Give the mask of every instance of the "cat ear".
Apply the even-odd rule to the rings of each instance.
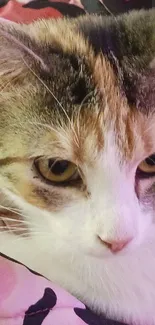
[[[134,105],[135,105],[137,109],[146,114],[154,113],[155,111],[155,59],[153,59],[147,68],[146,68],[139,72],[134,73],[132,79],[130,83],[130,87],[128,89],[128,95],[133,104]],[[130,91],[130,96],[129,94]]]
[[[17,84],[21,82],[25,76],[26,70],[27,70],[25,66],[24,62],[22,59],[22,53],[21,48],[22,43],[18,40],[16,28],[16,24],[3,19],[0,19],[0,85],[5,87],[6,83],[12,85],[12,83],[16,82]]]
[[[7,82],[15,82],[17,83],[23,81],[29,71],[30,73],[32,63],[39,64],[45,71],[47,68],[40,56],[36,54],[33,48],[33,43],[29,36],[26,32],[23,26],[6,20],[4,19],[0,19],[0,84]]]
[[[123,84],[130,106],[136,106],[140,110],[147,114],[155,111],[155,10],[153,9],[148,10],[134,11],[130,13],[123,16],[121,22],[120,26],[122,31],[123,31],[121,39],[123,49],[121,58],[123,74],[124,79]]]
[[[135,107],[140,111],[146,114],[154,113],[155,111],[155,59],[152,59],[150,62],[140,67],[135,67],[137,66],[131,67],[131,65],[127,66],[123,69],[123,88],[129,104],[131,107]],[[137,59],[140,64],[143,62],[143,57]]]

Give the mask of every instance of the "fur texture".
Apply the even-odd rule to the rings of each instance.
[[[155,73],[154,69],[155,47],[155,10],[134,13],[115,18],[108,18],[89,16],[71,20],[67,19],[40,21],[28,26],[24,26],[1,21],[0,28],[0,166],[1,210],[1,226],[0,243],[1,251],[19,260],[67,289],[96,311],[126,322],[138,325],[155,325],[154,303],[155,299],[155,238],[154,173],[147,177],[143,177],[137,171],[139,165],[155,152],[154,130],[155,120]],[[44,181],[35,168],[34,161],[36,157],[52,158],[56,157],[73,162],[77,167],[81,177],[80,181],[71,186],[55,186]],[[109,243],[123,249],[118,252],[109,249]]]

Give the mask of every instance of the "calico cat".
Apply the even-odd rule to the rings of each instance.
[[[0,21],[0,152],[1,222],[0,247],[2,252],[22,262],[65,288],[98,313],[104,313],[113,318],[132,324],[155,325],[155,142],[155,10],[134,12],[114,18],[89,16],[72,19],[66,19],[39,21],[27,26]]]

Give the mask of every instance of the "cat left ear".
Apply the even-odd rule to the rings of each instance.
[[[133,90],[136,102],[136,107],[141,111],[146,114],[154,113],[155,111],[155,59],[153,59],[146,70],[136,74],[134,84]]]
[[[155,113],[155,59],[153,59],[148,66],[149,67],[146,67],[141,70],[132,69],[132,71],[130,70],[126,70],[124,76],[124,87],[127,98],[130,106],[133,107],[135,106],[138,110],[145,114]]]

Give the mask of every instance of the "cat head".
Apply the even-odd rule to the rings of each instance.
[[[133,13],[114,19],[90,16],[72,20],[67,19],[39,21],[27,26],[1,22],[0,29],[0,174],[2,217],[4,229],[8,227],[13,231],[25,233],[29,236],[35,236],[41,241],[41,234],[45,235],[44,245],[55,242],[55,248],[72,249],[78,252],[98,256],[112,255],[117,252],[127,250],[142,242],[146,236],[147,230],[154,223],[155,203],[155,145],[154,136],[155,114],[155,87],[154,58],[155,54],[154,21],[155,11]],[[11,207],[11,218],[6,212]],[[19,209],[16,215],[14,208]]]

